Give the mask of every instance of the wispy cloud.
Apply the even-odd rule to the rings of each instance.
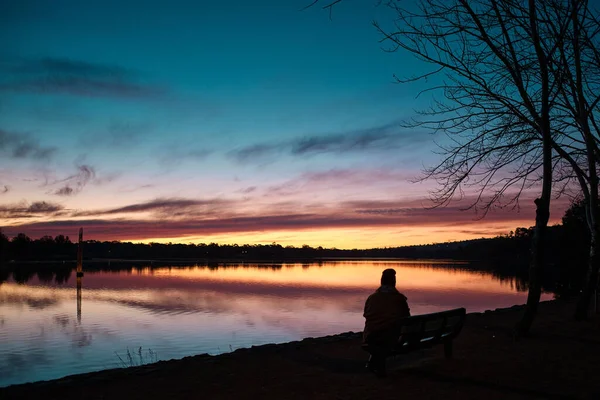
[[[149,123],[142,123],[117,120],[111,122],[105,129],[86,133],[80,137],[80,145],[87,149],[91,148],[106,147],[112,150],[127,149],[137,144],[141,141],[142,137],[152,131],[154,127]]]
[[[461,219],[456,213],[456,209],[451,213],[437,213],[433,212],[431,217],[424,221],[423,218],[409,216],[398,216],[391,218],[386,218],[355,215],[339,215],[299,214],[267,215],[202,219],[194,218],[185,218],[174,220],[164,220],[159,221],[120,218],[116,219],[60,220],[28,224],[10,228],[15,231],[24,231],[30,234],[38,235],[64,233],[77,227],[84,226],[89,236],[98,239],[140,240],[150,238],[197,236],[230,233],[257,232],[289,230],[345,228],[425,226],[438,226],[460,221],[464,224],[469,218],[464,215]],[[511,214],[494,220],[504,221],[515,220],[515,215]]]
[[[230,211],[237,203],[224,200],[157,199],[152,201],[105,210],[82,212],[70,215],[80,217],[112,217],[79,220],[71,219],[37,222],[10,227],[10,234],[21,232],[36,235],[67,233],[80,226],[84,226],[90,237],[97,239],[140,240],[151,238],[202,236],[256,232],[311,230],[338,228],[408,228],[445,227],[458,230],[473,229],[482,230],[481,223],[473,211],[463,211],[458,207],[428,209],[417,206],[418,200],[404,202],[378,201],[363,201],[343,202],[326,209],[314,207],[314,212],[295,211],[286,204],[280,205],[273,204],[260,211],[243,214],[234,214]],[[533,207],[519,214],[506,210],[499,210],[488,214],[484,222],[490,226],[501,224],[505,226],[522,226],[524,221],[533,221]],[[154,218],[139,217],[127,218],[126,214],[137,214],[150,213]]]
[[[46,77],[37,78],[26,80],[20,80],[5,84],[0,85],[0,90],[5,90],[27,92],[45,94],[66,94],[87,97],[116,97],[130,99],[157,98],[165,94],[165,90],[161,88],[147,86],[130,82],[121,82],[94,80],[89,78],[79,77],[48,76]]]
[[[369,218],[396,221],[401,225],[416,226],[455,226],[481,223],[483,217],[486,224],[511,221],[534,220],[533,198],[529,201],[523,196],[523,206],[519,211],[509,207],[503,208],[499,207],[490,209],[485,215],[481,210],[467,208],[476,201],[476,197],[466,197],[461,200],[444,207],[437,207],[433,208],[434,204],[430,200],[424,199],[419,199],[392,201],[353,201],[341,203],[341,207],[356,214],[368,216]],[[560,210],[564,209],[569,205],[566,200],[555,200],[554,207]]]
[[[413,176],[406,172],[392,169],[375,168],[373,169],[332,169],[324,171],[307,172],[285,182],[267,187],[265,191],[265,196],[289,196],[308,191],[313,191],[318,190],[321,192],[334,190],[347,189],[352,187],[365,189],[392,182],[397,183],[405,182]]]
[[[56,182],[63,185],[52,193],[59,196],[71,196],[80,192],[88,183],[96,178],[96,173],[94,168],[89,165],[77,165],[77,172],[63,179]]]
[[[164,166],[175,166],[187,161],[198,162],[203,161],[213,153],[213,151],[208,149],[192,146],[185,147],[182,145],[172,145],[170,146],[164,146],[158,150],[158,162]]]
[[[135,192],[137,191],[150,189],[155,187],[155,185],[153,184],[143,184],[145,185],[132,186],[134,187],[127,186],[123,186],[118,189],[119,192],[124,193],[128,193]]]
[[[384,209],[374,209],[358,210],[355,212],[365,214],[381,215],[385,215],[400,214],[405,213],[408,211],[406,209],[398,208],[387,209],[383,208]]]
[[[96,216],[122,214],[135,213],[145,213],[149,212],[163,216],[177,217],[182,215],[187,216],[194,214],[200,211],[207,213],[215,208],[232,202],[222,199],[210,199],[204,200],[173,198],[159,198],[147,202],[132,204],[125,206],[116,208],[101,210],[92,210],[77,212],[73,215],[78,216]]]
[[[113,97],[131,99],[157,98],[166,95],[166,89],[155,85],[142,82],[140,73],[123,67],[62,58],[44,58],[36,59],[19,60],[12,62],[3,62],[0,66],[8,76],[0,84],[0,90],[40,93],[51,93],[65,94],[88,97]]]
[[[43,74],[47,73],[56,74],[67,74],[83,76],[123,79],[131,78],[138,74],[135,71],[118,66],[93,63],[63,58],[57,58],[47,57],[38,59],[21,60],[6,66],[6,69],[10,72],[22,74]]]
[[[262,162],[270,156],[283,152],[286,146],[283,144],[257,144],[255,145],[247,146],[230,152],[229,156],[235,160],[241,163]]]
[[[194,206],[201,206],[212,205],[216,203],[222,204],[222,200],[193,200],[187,199],[168,198],[164,199],[156,199],[148,202],[130,205],[105,211],[101,214],[111,214],[135,212],[143,212],[161,210],[161,211],[186,208]]]
[[[0,205],[0,217],[9,219],[14,218],[28,218],[51,215],[56,213],[64,209],[62,205],[55,203],[43,201],[37,201],[30,203],[24,202],[16,204],[6,205]]]
[[[63,206],[62,206],[58,204],[49,202],[42,201],[40,202],[35,202],[30,205],[27,209],[27,212],[38,213],[51,213],[59,211],[63,209]]]
[[[403,129],[397,121],[370,128],[323,135],[311,135],[287,141],[268,143],[258,143],[231,151],[228,155],[238,162],[243,163],[262,162],[267,161],[279,155],[287,155],[295,157],[308,156],[325,153],[344,153],[366,151],[386,151],[430,140],[429,136],[422,132],[410,132]]]
[[[0,153],[9,158],[18,159],[43,160],[46,161],[50,159],[56,151],[56,148],[47,146],[40,145],[38,140],[31,135],[25,132],[11,132],[0,129]]]
[[[245,194],[249,194],[256,191],[257,189],[257,187],[255,186],[251,186],[249,187],[243,188],[237,191],[239,193]]]
[[[62,196],[70,196],[74,194],[75,190],[68,185],[67,185],[57,189],[54,193],[55,195]]]
[[[334,203],[281,201],[263,204],[248,211],[243,198],[231,199],[218,198],[198,199],[167,197],[100,210],[65,210],[59,204],[41,202],[0,207],[0,218],[30,218],[31,223],[9,224],[7,234],[26,233],[31,235],[70,234],[73,229],[84,226],[90,238],[102,240],[141,240],[153,238],[199,237],[203,236],[259,232],[272,232],[327,229],[355,229],[384,228],[398,230],[431,228],[434,235],[437,229],[470,235],[503,233],[518,226],[529,226],[534,220],[533,196],[524,200],[523,207],[518,213],[511,209],[499,209],[490,211],[482,222],[481,215],[472,210],[464,211],[464,206],[472,199],[468,198],[454,205],[432,209],[427,199],[417,198],[397,200],[344,200]],[[568,199],[560,199],[553,202],[553,221],[557,221],[569,204]],[[322,175],[316,175],[314,179],[332,178],[346,174],[339,171],[330,171]],[[33,216],[43,217],[52,216],[52,220],[35,220]]]

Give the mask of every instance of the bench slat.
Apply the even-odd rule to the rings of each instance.
[[[430,347],[437,344],[445,344],[445,352],[447,357],[450,357],[452,353],[451,341],[459,334],[462,329],[466,315],[466,309],[461,308],[435,313],[418,315],[405,318],[400,321],[399,337],[396,347],[392,352],[393,355],[407,353],[418,348],[426,347]]]

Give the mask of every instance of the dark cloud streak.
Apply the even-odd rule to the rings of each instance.
[[[77,171],[75,174],[71,175],[66,178],[54,183],[66,183],[62,187],[54,191],[53,194],[60,196],[71,196],[76,194],[82,191],[85,186],[90,182],[96,179],[96,173],[94,167],[87,165],[83,164],[81,165],[77,165]]]
[[[30,134],[22,132],[17,133],[0,129],[0,152],[13,159],[20,159],[41,160],[46,161],[50,160],[53,155],[56,151],[56,148],[43,146],[34,138]]]
[[[0,85],[0,90],[25,92],[45,94],[66,94],[85,97],[114,97],[128,99],[134,99],[155,98],[162,97],[166,92],[165,90],[157,87],[152,87],[130,82],[118,82],[94,80],[83,77],[68,77],[51,76],[47,77],[39,78],[28,80],[22,80]]]
[[[317,213],[292,214],[273,214],[237,217],[224,214],[220,217],[196,218],[190,216],[186,218],[165,220],[115,219],[62,220],[21,225],[20,227],[11,227],[11,234],[22,231],[36,235],[67,233],[81,226],[85,227],[89,237],[105,240],[138,240],[150,238],[178,237],[199,235],[228,234],[285,230],[298,230],[332,228],[400,227],[453,226],[462,226],[479,223],[473,217],[473,213],[463,213],[454,208],[448,209],[425,210],[421,212],[410,210],[402,214],[374,215],[333,213],[321,215]],[[531,219],[531,215],[523,215],[521,219],[513,213],[492,213],[485,223],[505,223],[526,219]],[[133,209],[125,207],[120,210],[116,209],[109,213],[116,213]],[[141,211],[140,207],[134,210]]]
[[[117,66],[92,63],[63,58],[58,58],[46,57],[46,58],[23,60],[8,68],[8,71],[19,74],[43,74],[47,73],[54,74],[63,74],[94,77],[97,78],[106,78],[125,79],[134,77],[137,74],[131,70]]]
[[[42,58],[38,59],[19,60],[11,64],[7,63],[2,64],[1,69],[7,76],[0,85],[0,90],[11,91],[50,94],[65,94],[86,97],[113,97],[125,99],[148,99],[164,97],[167,93],[167,89],[140,81],[141,73],[118,66],[108,65],[76,60],[56,58]]]
[[[533,202],[527,201],[528,206],[518,213],[511,209],[491,210],[484,219],[488,229],[482,227],[480,217],[472,210],[465,212],[462,204],[431,209],[423,206],[427,204],[425,198],[399,201],[371,200],[343,201],[334,205],[313,204],[301,211],[297,203],[284,203],[272,204],[261,211],[257,210],[251,214],[241,214],[237,211],[244,200],[209,199],[159,198],[146,202],[126,205],[122,207],[93,211],[73,212],[69,210],[62,211],[61,206],[43,202],[0,209],[0,216],[12,217],[25,214],[39,214],[67,218],[60,220],[30,223],[9,227],[8,234],[24,232],[30,235],[68,234],[80,227],[84,226],[90,238],[101,240],[142,240],[152,238],[203,236],[256,232],[314,230],[333,228],[421,228],[432,227],[453,229],[459,232],[471,229],[491,232],[500,225],[515,227],[534,220]],[[121,214],[139,214],[150,213],[152,220],[144,217],[125,218]],[[557,211],[568,206],[568,200],[553,205]],[[92,217],[80,220],[74,217]]]
[[[157,212],[161,214],[168,214],[172,215],[176,213],[189,212],[193,211],[192,208],[202,207],[209,208],[227,203],[228,201],[219,199],[199,200],[175,198],[160,198],[146,202],[129,205],[122,207],[105,210],[77,212],[73,216],[97,216],[130,213]]]
[[[295,178],[280,184],[270,186],[266,188],[265,196],[288,196],[305,192],[309,190],[316,191],[344,190],[350,187],[363,188],[370,187],[375,183],[392,182],[399,183],[407,180],[410,176],[405,172],[397,170],[380,168],[373,169],[333,169],[325,171],[313,172],[307,172]]]
[[[104,147],[113,150],[127,150],[136,145],[142,140],[143,136],[151,132],[155,127],[148,123],[135,123],[123,121],[113,121],[107,126],[106,130],[87,132],[80,137],[80,144],[84,149]]]
[[[258,144],[245,147],[238,150],[235,150],[229,153],[230,157],[241,163],[249,163],[253,162],[262,161],[266,158],[282,151],[285,145],[280,145]]]
[[[249,187],[248,187],[238,190],[239,193],[248,194],[256,191],[257,189],[257,187],[255,186],[251,186]]]
[[[168,148],[160,149],[158,157],[159,163],[164,166],[171,166],[178,165],[186,161],[197,161],[195,162],[203,161],[213,153],[211,150],[200,148],[189,148],[187,149],[170,147]]]
[[[314,135],[297,138],[289,141],[270,143],[258,143],[229,152],[229,157],[241,163],[262,162],[278,155],[285,154],[296,157],[309,156],[325,153],[334,153],[339,154],[369,150],[385,151],[411,145],[430,140],[430,135],[423,132],[411,132],[403,130],[397,121],[370,128],[326,135]]]
[[[55,203],[43,201],[36,201],[29,204],[25,202],[17,204],[7,205],[0,205],[0,218],[14,219],[17,218],[29,218],[39,216],[52,215],[57,213],[64,209],[62,205]]]
[[[60,196],[70,196],[73,194],[74,190],[68,185],[65,186],[60,188],[55,191],[54,194]]]

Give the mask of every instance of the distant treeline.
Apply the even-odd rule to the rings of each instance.
[[[529,252],[532,228],[517,228],[514,232],[493,238],[437,244],[367,249],[330,249],[305,245],[300,247],[284,246],[275,243],[268,245],[220,245],[215,243],[205,244],[162,244],[158,243],[138,244],[126,242],[89,240],[84,242],[84,259],[168,260],[207,261],[229,260],[234,261],[307,261],[334,258],[399,258],[448,259],[478,261],[488,263],[491,270],[521,275],[526,273],[529,260]],[[584,273],[587,260],[589,239],[583,209],[580,204],[574,204],[566,213],[561,224],[549,228],[546,254],[549,266],[548,276],[560,276],[560,280],[569,285],[577,285]],[[22,233],[10,239],[0,232],[0,260],[4,263],[12,261],[51,261],[74,260],[77,253],[77,244],[72,242],[68,236],[46,236],[34,240]]]
[[[526,262],[531,230],[518,227],[514,234],[488,239],[480,239],[457,242],[411,246],[364,249],[342,249],[305,246],[300,247],[284,246],[275,243],[266,245],[197,244],[153,243],[146,244],[114,241],[102,241],[90,240],[84,241],[84,259],[172,260],[237,260],[241,261],[266,260],[309,260],[329,258],[416,258],[476,260],[507,259]],[[1,257],[2,261],[40,261],[75,260],[77,252],[77,243],[72,242],[68,236],[60,235],[56,237],[46,236],[39,239],[32,239],[22,233],[10,239],[4,235],[0,234]],[[560,235],[561,226],[551,228]]]

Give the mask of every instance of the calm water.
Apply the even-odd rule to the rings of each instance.
[[[203,353],[217,354],[248,346],[361,330],[363,326],[362,310],[365,298],[377,287],[382,269],[393,267],[397,270],[398,288],[407,296],[413,315],[464,306],[471,312],[524,303],[527,293],[517,291],[513,280],[501,281],[489,274],[455,269],[445,269],[443,263],[354,261],[316,264],[284,264],[271,267],[265,264],[228,265],[210,268],[204,266],[147,268],[107,272],[88,271],[79,283],[73,271],[67,279],[49,274],[34,275],[27,279],[10,277],[0,285],[0,386],[56,378],[71,374],[117,367],[140,361],[139,348],[142,347],[142,361],[163,360]],[[127,356],[127,350],[134,353],[131,360]]]

